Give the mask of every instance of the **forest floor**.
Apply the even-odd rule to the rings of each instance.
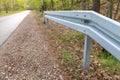
[[[56,58],[51,52],[49,49],[49,43],[45,40],[45,36],[41,30],[39,25],[37,23],[34,17],[34,14],[32,13],[30,14],[29,14],[19,26],[5,43],[0,48],[0,80],[64,80],[64,76],[62,74],[60,68],[59,70],[59,66],[57,63]]]

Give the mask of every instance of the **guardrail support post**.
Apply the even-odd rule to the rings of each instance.
[[[47,18],[45,18],[45,21],[46,27],[49,27],[49,23]]]
[[[84,47],[84,51],[83,64],[83,68],[84,70],[89,69],[90,65],[90,56],[92,45],[92,38],[87,35],[85,35],[85,40]]]

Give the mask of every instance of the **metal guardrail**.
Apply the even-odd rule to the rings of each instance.
[[[93,11],[45,11],[44,14],[46,24],[48,27],[48,19],[52,20],[56,22],[66,26],[77,31],[81,32],[85,34],[85,39],[84,50],[83,67],[83,69],[88,69],[90,65],[90,54],[92,46],[92,39],[96,41],[97,42],[109,52],[115,57],[119,60],[120,60],[120,23],[117,22],[111,19],[104,16]]]

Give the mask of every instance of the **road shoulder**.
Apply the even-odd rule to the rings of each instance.
[[[37,24],[36,19],[35,21],[34,17],[32,13],[27,16],[16,30],[10,37],[2,47],[0,47],[0,79],[15,79],[40,80],[61,80],[63,76],[62,77],[61,70],[57,67],[59,67],[55,60],[57,59],[51,54],[51,52],[47,49],[49,48],[49,44],[48,42],[44,40],[44,35],[40,29],[40,28]]]

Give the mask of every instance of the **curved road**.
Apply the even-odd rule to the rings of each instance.
[[[25,11],[15,14],[9,16],[1,17],[0,18],[0,46],[5,42],[12,33],[19,25],[23,20],[30,12],[30,10],[26,10],[28,11]]]

